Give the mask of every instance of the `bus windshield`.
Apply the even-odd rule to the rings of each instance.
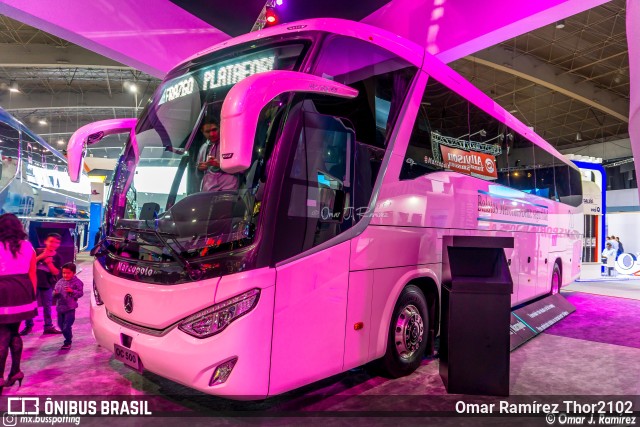
[[[168,80],[161,85],[140,118],[135,132],[137,147],[128,143],[116,170],[107,216],[107,226],[110,232],[108,243],[116,256],[154,263],[178,263],[185,267],[192,258],[207,258],[222,250],[247,246],[252,240],[256,217],[260,207],[261,187],[260,178],[264,171],[267,139],[277,131],[270,126],[272,117],[285,105],[278,97],[264,108],[258,128],[251,167],[240,174],[227,174],[219,168],[219,124],[222,102],[233,84],[250,75],[271,70],[297,70],[307,43],[297,41],[260,48],[254,45],[229,52],[215,60],[206,62]]]
[[[270,100],[262,109],[257,121],[250,166],[241,173],[229,174],[219,168],[219,119],[223,100],[233,84],[254,73],[276,70],[299,71],[313,37],[266,42],[260,47],[246,45],[223,51],[215,58],[202,58],[197,65],[169,78],[158,90],[140,118],[135,133],[118,163],[106,216],[107,231],[102,248],[108,256],[97,258],[111,274],[145,282],[171,284],[228,274],[280,261],[322,244],[344,233],[366,216],[371,203],[374,187],[394,124],[417,68],[391,52],[364,41],[348,37],[330,35],[315,38],[321,45],[313,58],[304,59],[304,71],[352,87],[358,91],[354,98],[346,99],[318,93],[285,93]]]

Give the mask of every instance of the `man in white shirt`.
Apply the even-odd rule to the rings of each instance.
[[[602,263],[605,267],[607,273],[610,277],[612,274],[614,264],[609,262],[610,258],[614,263],[616,258],[617,252],[613,247],[611,242],[607,242],[605,248],[602,253]]]
[[[205,118],[202,125],[201,130],[207,141],[199,150],[197,158],[197,168],[198,172],[203,174],[201,186],[201,191],[232,191],[238,189],[238,176],[223,172],[220,168],[220,131],[218,122],[211,118]]]

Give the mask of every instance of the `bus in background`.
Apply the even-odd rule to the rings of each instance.
[[[59,251],[65,262],[74,260],[76,252],[87,247],[89,243],[88,238],[90,184],[87,176],[83,175],[80,183],[71,182],[68,175],[66,158],[7,112],[0,108],[0,213],[13,213],[21,219],[34,247],[41,247],[47,234],[56,232],[62,235],[62,244]]]
[[[92,327],[98,343],[132,368],[150,371],[203,392],[239,399],[254,399],[282,393],[372,361],[391,378],[411,374],[432,346],[439,329],[443,237],[453,235],[514,237],[515,248],[505,249],[514,283],[513,306],[556,291],[579,276],[583,216],[580,172],[550,145],[423,48],[386,31],[355,22],[332,19],[316,19],[279,26],[237,37],[200,53],[171,71],[137,120],[100,122],[76,132],[69,145],[69,168],[73,180],[80,173],[84,146],[112,132],[130,133],[115,172],[100,245],[94,249],[94,295],[91,299]]]

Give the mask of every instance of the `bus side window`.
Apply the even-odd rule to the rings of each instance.
[[[509,178],[511,187],[531,194],[535,194],[536,184],[536,176],[534,152],[534,145],[531,141],[516,133],[514,136],[514,145],[508,156],[509,168]]]
[[[581,205],[583,201],[582,184],[582,177],[580,172],[576,168],[569,167],[569,184],[571,195],[569,199],[565,203],[570,205],[576,207]]]
[[[469,135],[468,118],[468,102],[456,93],[436,80],[430,77],[428,81],[410,139],[400,175],[401,180],[413,179],[432,172],[445,170],[446,165],[443,159],[446,155],[449,148],[455,149],[463,143],[462,138]]]
[[[557,201],[555,186],[554,161],[555,159],[553,155],[536,145],[534,148],[534,152],[536,165],[536,187],[535,194],[542,197]]]
[[[348,120],[315,112],[312,101],[306,100],[303,108],[291,113],[288,119],[290,126],[299,126],[294,135],[291,157],[282,185],[283,190],[278,212],[277,228],[283,232],[277,234],[283,238],[275,244],[275,257],[277,261],[283,260],[320,244],[334,237],[352,226],[353,222],[352,210],[354,177],[353,164],[355,148],[355,134]]]
[[[433,78],[429,78],[414,127],[411,135],[400,176],[400,180],[413,179],[431,172],[447,170],[503,184],[509,185],[508,164],[508,142],[513,142],[513,135],[508,133],[506,127],[493,117],[485,112]],[[474,159],[474,162],[468,162],[464,159]]]
[[[558,159],[554,159],[554,170],[556,187],[556,191],[557,197],[560,202],[567,203],[570,198],[571,194],[570,183],[569,166],[565,163]]]
[[[444,170],[442,163],[434,155],[431,137],[431,130],[425,106],[421,104],[410,139],[400,175],[400,180],[407,180],[416,178],[431,172]]]

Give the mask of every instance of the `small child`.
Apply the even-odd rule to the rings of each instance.
[[[83,282],[75,276],[76,270],[76,266],[73,262],[62,265],[62,278],[56,283],[53,294],[54,300],[57,300],[58,325],[65,339],[61,350],[70,350],[72,342],[72,326],[75,320],[75,312],[78,305],[77,300],[83,296]]]

